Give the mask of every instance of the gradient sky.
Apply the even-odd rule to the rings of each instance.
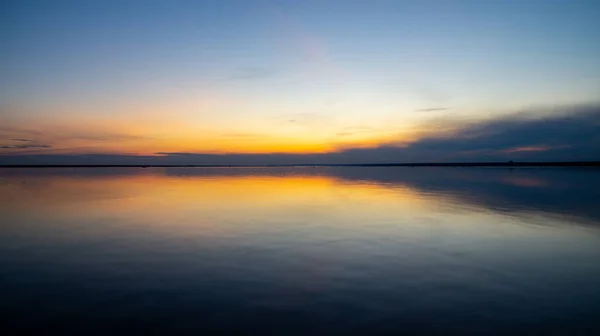
[[[563,106],[598,104],[600,98],[600,1],[571,0],[389,1],[345,1],[207,0],[197,1],[117,0],[81,1],[50,0],[0,1],[0,41],[3,47],[0,56],[0,154],[98,154],[157,155],[154,153],[320,153],[393,144],[402,146],[469,122],[500,118],[524,110],[537,109],[540,118]]]

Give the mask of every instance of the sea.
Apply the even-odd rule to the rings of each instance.
[[[373,335],[380,334],[403,335],[600,335],[600,168],[423,167],[306,167],[158,168],[0,168],[0,332],[4,335],[109,335],[113,334],[148,335]]]

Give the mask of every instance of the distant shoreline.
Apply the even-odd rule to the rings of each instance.
[[[179,167],[184,168],[253,168],[276,167],[600,167],[600,161],[574,161],[572,162],[460,162],[438,163],[376,163],[354,164],[292,164],[270,165],[136,165],[100,164],[96,165],[92,164],[70,165],[0,165],[0,168],[175,168]]]

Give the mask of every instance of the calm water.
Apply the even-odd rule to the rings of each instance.
[[[0,169],[0,318],[2,330],[18,333],[49,331],[79,334],[124,332],[137,333],[247,333],[264,334],[437,333],[442,334],[489,333],[592,334],[600,331],[600,169],[379,168],[304,168],[40,169]]]

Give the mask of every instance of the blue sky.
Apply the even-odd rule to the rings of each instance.
[[[25,138],[46,148],[17,148],[56,153],[105,153],[150,154],[157,152],[188,152],[201,153],[330,152],[343,148],[414,142],[430,131],[432,119],[447,119],[469,121],[496,118],[522,110],[553,107],[598,103],[600,92],[600,1],[525,0],[517,1],[265,1],[155,1],[35,1],[1,1],[1,40],[4,51],[0,57],[1,90],[0,94],[1,146],[12,147],[12,138]],[[15,154],[15,148],[4,148],[2,153]]]

